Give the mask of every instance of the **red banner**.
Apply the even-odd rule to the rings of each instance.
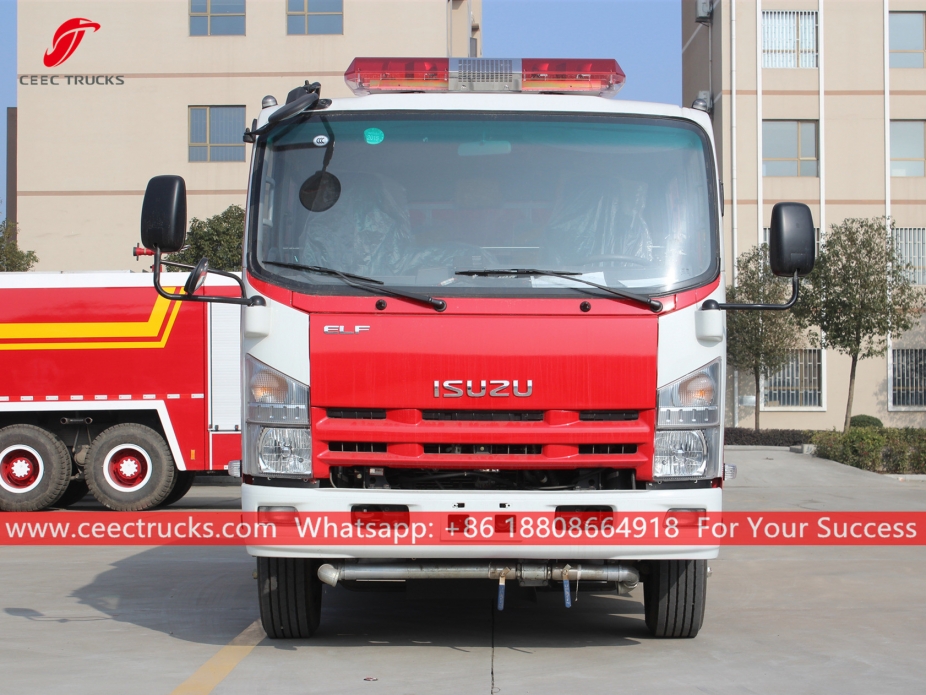
[[[339,546],[509,546],[513,555],[523,546],[757,546],[851,546],[923,546],[926,535],[920,532],[926,522],[926,512],[732,512],[714,513],[687,510],[664,512],[458,512],[352,511],[297,513],[291,511],[249,512],[231,511],[77,512],[0,513],[0,545],[46,546],[51,545],[284,545],[314,547]]]

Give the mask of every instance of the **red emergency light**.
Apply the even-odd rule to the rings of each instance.
[[[610,97],[617,93],[625,82],[625,75],[615,59],[534,59],[458,58],[378,58],[365,57],[354,59],[345,74],[345,82],[356,95],[387,92],[511,92],[589,94]]]

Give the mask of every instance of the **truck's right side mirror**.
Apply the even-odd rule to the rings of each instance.
[[[157,248],[164,253],[172,253],[180,250],[184,245],[186,230],[186,192],[184,179],[180,176],[164,175],[151,178],[147,186],[143,202],[141,218],[141,241],[144,247],[150,250]]]
[[[803,203],[783,202],[775,205],[772,210],[769,240],[769,261],[772,272],[777,276],[793,277],[796,272],[799,277],[807,276],[813,269],[815,260],[815,233],[812,215],[809,207]]]

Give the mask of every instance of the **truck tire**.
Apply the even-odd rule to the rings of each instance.
[[[659,560],[649,562],[649,573],[644,576],[644,602],[646,626],[655,638],[692,638],[697,635],[703,623],[706,595],[707,564],[705,560]]]
[[[309,638],[316,630],[320,621],[322,586],[317,574],[320,563],[314,560],[295,558],[257,557],[259,600],[262,625],[269,638],[276,639]]]
[[[90,490],[99,502],[111,509],[119,511],[140,511],[150,509],[162,503],[171,492],[178,472],[166,442],[154,429],[138,424],[130,423],[115,425],[105,430],[94,439],[86,456],[85,476]]]
[[[89,489],[85,479],[77,479],[71,480],[62,496],[54,505],[56,508],[66,508],[80,501],[88,494]]]
[[[71,461],[67,448],[56,435],[38,427],[20,424],[0,429],[0,510],[25,512],[42,510],[55,504],[65,492],[71,473]]]
[[[190,490],[195,482],[196,474],[194,471],[177,471],[175,475],[175,485],[163,502],[158,506],[163,507],[167,507],[177,502],[185,496]]]

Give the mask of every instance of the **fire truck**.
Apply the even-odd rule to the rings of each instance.
[[[296,87],[281,104],[269,95],[244,138],[253,144],[240,297],[212,297],[195,294],[210,270],[205,258],[189,274],[183,296],[159,288],[162,298],[237,303],[242,307],[243,403],[242,510],[272,515],[342,514],[352,520],[337,539],[248,546],[257,563],[262,624],[271,638],[309,637],[318,626],[323,584],[368,588],[384,581],[454,578],[498,582],[499,608],[503,608],[505,580],[525,590],[561,590],[569,607],[571,585],[628,590],[642,580],[646,625],[656,637],[695,637],[703,622],[709,559],[717,557],[717,545],[647,543],[591,542],[591,533],[565,545],[552,542],[556,529],[583,516],[616,523],[637,512],[698,515],[720,513],[725,467],[722,462],[725,368],[725,311],[788,309],[814,262],[812,217],[804,204],[780,202],[772,212],[769,261],[773,273],[792,279],[793,296],[785,306],[725,305],[720,189],[710,116],[703,101],[689,107],[613,100],[626,77],[615,60],[357,58],[344,76],[356,99],[323,100],[318,82]],[[158,257],[183,247],[185,231],[185,183],[174,175],[150,180],[142,209],[141,242]],[[350,533],[375,517],[443,519],[432,529],[468,542],[372,543]],[[517,527],[521,544],[503,543],[501,529]]]
[[[190,490],[197,472],[225,470],[229,461],[240,459],[240,309],[226,305],[171,302],[155,293],[149,275],[138,273],[29,273],[0,273],[0,356],[3,366],[0,382],[0,510],[27,511],[69,506],[91,492],[99,502],[114,510],[143,510],[175,503]],[[205,290],[221,295],[235,288],[232,279],[212,275]],[[182,286],[186,275],[166,272],[162,281],[170,286]]]

